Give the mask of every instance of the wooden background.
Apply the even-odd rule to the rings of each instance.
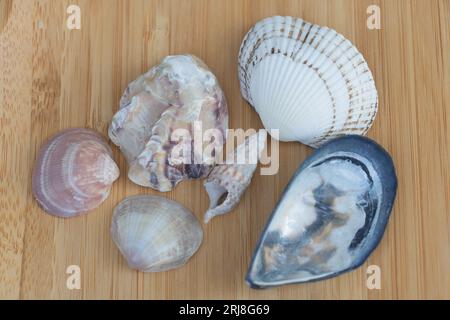
[[[0,0],[0,298],[136,299],[197,298],[237,299],[258,298],[305,299],[340,298],[371,299],[450,298],[450,1],[347,0],[343,1],[256,1],[230,0],[126,1],[106,0],[64,1]],[[380,105],[378,116],[369,134],[390,151],[396,164],[399,181],[398,195],[392,217],[380,246],[360,269],[331,280],[260,291],[248,288],[244,282],[244,276],[256,242],[267,218],[292,174],[312,149],[297,143],[281,143],[281,167],[276,176],[255,176],[250,187],[237,208],[230,214],[214,220],[204,228],[205,236],[202,247],[186,266],[178,270],[156,274],[143,274],[129,269],[111,240],[109,230],[113,207],[127,195],[158,193],[132,184],[126,177],[126,163],[115,146],[114,154],[123,174],[114,185],[110,196],[101,207],[85,216],[67,220],[50,217],[39,209],[31,194],[31,170],[37,151],[44,140],[61,129],[80,126],[93,128],[106,135],[108,124],[117,109],[120,96],[128,83],[169,54],[192,53],[203,59],[216,74],[228,98],[231,128],[261,128],[261,123],[257,115],[240,96],[237,75],[237,52],[244,35],[253,24],[261,18],[275,14],[297,16],[309,21],[334,28],[354,42],[364,55],[373,71],[379,93]],[[200,181],[184,182],[166,196],[179,201],[201,218],[208,206],[208,199]],[[65,27],[67,5],[77,3],[82,9],[82,29],[70,31]],[[366,285],[366,267],[372,264],[380,265],[382,274],[382,290],[367,290]],[[73,264],[80,265],[82,274],[82,290],[68,290],[66,286],[66,267]],[[366,26],[366,9],[371,3],[381,6],[381,30],[368,30]]]

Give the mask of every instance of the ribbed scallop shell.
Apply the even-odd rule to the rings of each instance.
[[[169,270],[184,265],[199,248],[203,238],[203,232],[200,224],[193,214],[179,203],[162,197],[141,195],[127,198],[118,204],[114,210],[111,230],[112,238],[131,268],[146,272],[156,272]]]
[[[215,166],[205,181],[204,185],[210,199],[210,206],[204,217],[204,222],[207,223],[216,216],[225,214],[232,210],[239,202],[242,195],[250,184],[252,178],[263,150],[267,135],[265,131],[247,137],[243,143],[242,143],[232,152],[235,163],[229,164],[222,164]]]
[[[119,170],[111,156],[111,151],[102,136],[91,130],[78,128],[63,131],[49,139],[40,149],[33,171],[32,182],[32,187],[35,198],[44,210],[50,214],[63,217],[71,217],[91,210],[97,207],[106,199],[109,194],[112,183],[119,177]]]
[[[309,23],[299,18],[277,16],[264,19],[256,24],[245,36],[239,52],[239,76],[242,95],[258,112],[266,128],[280,129],[280,141],[299,141],[316,148],[330,139],[340,135],[353,134],[364,135],[372,125],[377,111],[377,92],[371,72],[364,58],[352,43],[334,30]]]

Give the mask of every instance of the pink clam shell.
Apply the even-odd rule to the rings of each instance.
[[[63,131],[50,138],[41,148],[34,166],[32,180],[33,193],[40,206],[49,214],[62,217],[70,217],[85,213],[97,207],[108,197],[112,183],[119,177],[119,170],[112,157],[111,150],[101,135],[89,129],[76,128]]]

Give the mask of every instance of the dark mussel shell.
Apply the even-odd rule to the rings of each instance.
[[[334,277],[359,267],[369,256],[379,243],[384,233],[396,195],[397,181],[394,165],[390,156],[380,145],[366,137],[351,135],[332,140],[315,151],[299,168],[289,183],[268,222],[256,248],[246,279],[248,284],[252,287],[258,288],[313,281]]]

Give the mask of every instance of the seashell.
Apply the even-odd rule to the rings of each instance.
[[[118,204],[114,210],[111,230],[112,238],[131,268],[146,272],[158,272],[177,268],[183,265],[191,258],[201,245],[203,234],[200,224],[193,214],[179,203],[162,197],[141,195],[129,197]]]
[[[108,134],[112,142],[119,146],[128,163],[133,162],[143,150],[151,135],[153,125],[160,117],[162,113],[168,108],[168,104],[162,103],[149,92],[143,91],[132,97],[129,103],[119,110],[115,115],[109,128]]]
[[[99,206],[109,195],[112,183],[119,177],[119,170],[112,157],[111,150],[101,135],[89,129],[76,128],[63,131],[50,138],[40,149],[33,171],[32,182],[33,193],[40,206],[49,214],[62,217],[72,217],[89,211]]]
[[[113,118],[109,131],[109,135],[112,141],[121,148],[130,166],[128,176],[132,181],[140,185],[151,187],[160,191],[169,191],[182,180],[204,177],[209,173],[215,162],[215,157],[202,155],[202,150],[191,149],[190,160],[182,163],[172,160],[172,152],[177,143],[174,139],[177,129],[187,132],[190,138],[194,137],[195,122],[201,124],[202,130],[215,129],[219,130],[224,138],[228,127],[228,114],[226,100],[215,76],[200,59],[189,55],[167,56],[161,64],[154,67],[129,85],[120,102],[121,109]],[[202,141],[201,146],[207,145],[210,141]],[[199,157],[203,157],[202,161],[196,161]]]
[[[256,133],[250,136],[246,137],[245,141],[238,146],[232,153],[233,164],[223,164],[215,166],[205,181],[204,185],[210,200],[210,206],[204,217],[204,222],[208,223],[210,219],[216,216],[225,214],[232,210],[239,202],[242,195],[250,184],[253,175],[255,171],[263,149],[267,136],[266,131],[260,131],[259,135]]]
[[[260,239],[247,275],[247,282],[253,287],[266,287],[325,279],[350,271],[360,266],[377,246],[384,233],[396,195],[397,183],[395,170],[391,157],[383,148],[370,139],[359,136],[351,135],[333,140],[319,148],[301,165],[290,182],[275,209]]]
[[[372,125],[377,111],[377,93],[372,74],[363,56],[351,42],[332,29],[312,24],[298,18],[277,16],[267,18],[257,23],[245,36],[239,52],[239,76],[242,95],[257,111],[265,127],[269,129],[279,129],[279,141],[299,141],[310,146],[317,147],[329,140],[341,135],[354,134],[364,135]]]

